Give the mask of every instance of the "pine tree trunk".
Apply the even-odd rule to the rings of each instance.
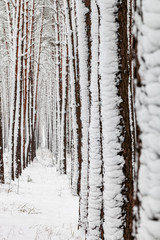
[[[90,75],[91,49],[91,21],[90,17],[91,9],[91,0],[85,1],[79,1],[75,3],[76,11],[77,22],[78,44],[78,53],[79,59],[78,57],[79,73],[79,88],[75,90],[77,93],[80,92],[81,108],[81,136],[82,134],[81,142],[81,146],[82,158],[79,167],[79,173],[80,173],[78,181],[78,190],[80,194],[79,227],[86,228],[87,218],[87,212],[88,178],[88,161],[89,139],[89,111],[90,107],[89,102],[90,101],[89,96]]]
[[[122,151],[121,153],[125,161],[123,168],[124,176],[125,174],[124,188],[122,193],[125,197],[125,201],[122,207],[122,211],[125,215],[125,219],[124,238],[125,240],[132,239],[132,233],[133,211],[133,157],[132,150],[133,152],[132,146],[133,140],[131,131],[130,112],[133,109],[129,109],[129,83],[130,73],[131,69],[129,63],[130,59],[128,54],[129,50],[128,42],[128,31],[127,27],[131,24],[128,21],[128,1],[127,0],[118,3],[118,22],[119,26],[118,31],[119,35],[118,36],[118,45],[119,53],[118,51],[119,64],[118,69],[119,67],[119,72],[118,76],[121,80],[118,87],[118,95],[121,97],[122,101],[119,106],[120,114],[122,117],[120,124],[122,127],[122,135],[124,139],[122,145]]]
[[[4,170],[3,155],[3,137],[2,122],[2,116],[1,105],[2,107],[1,103],[2,105],[1,100],[1,92],[0,94],[0,183],[4,184]]]
[[[92,9],[91,17],[92,31],[91,29],[92,42],[91,75],[91,82],[90,86],[91,96],[91,105],[90,120],[89,135],[90,139],[89,150],[89,180],[88,211],[88,220],[87,239],[104,239],[103,232],[103,210],[104,212],[103,205],[103,165],[102,142],[102,134],[101,111],[101,99],[100,86],[99,63],[99,36],[100,18],[99,11],[99,7],[95,1],[91,1],[91,11]]]

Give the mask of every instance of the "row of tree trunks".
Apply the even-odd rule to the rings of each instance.
[[[127,1],[115,4],[96,1],[80,1],[78,2],[66,0],[64,2],[66,26],[68,35],[69,61],[69,69],[71,85],[70,89],[72,108],[72,126],[71,131],[73,137],[71,153],[73,163],[71,180],[74,194],[80,195],[79,222],[79,226],[86,230],[86,236],[88,239],[94,236],[95,239],[106,239],[109,235],[111,231],[115,239],[131,239],[132,225],[133,192],[132,155],[133,140],[131,136],[131,126],[129,98],[128,97],[129,79],[131,68],[128,67],[129,59],[128,51],[129,45],[128,24],[131,24],[128,19],[128,10]],[[58,118],[61,126],[65,126],[64,117],[61,113],[61,104],[60,83],[62,74],[57,74],[57,94]],[[61,49],[58,36],[59,32],[59,28],[57,28],[57,56],[59,69],[57,73],[61,70]],[[58,152],[61,157],[60,151],[64,151],[63,146],[58,144]],[[62,138],[63,129],[58,127],[57,132]],[[110,201],[115,214],[110,213]],[[112,187],[116,188],[109,195],[109,192]],[[62,92],[65,91],[65,83],[62,87]],[[57,16],[57,23],[61,17]],[[111,221],[115,217],[118,221]],[[62,104],[65,103],[65,99],[63,99]],[[112,25],[110,22],[110,17],[112,20]]]
[[[88,0],[59,0],[49,1],[49,7],[44,1],[40,11],[35,18],[36,0],[24,1],[17,0],[14,8],[9,2],[5,2],[8,25],[3,24],[3,30],[5,50],[8,55],[9,66],[5,70],[3,77],[7,74],[12,83],[10,101],[12,105],[9,110],[10,118],[5,124],[7,116],[2,116],[8,106],[7,102],[3,104],[0,113],[0,181],[4,184],[4,175],[3,152],[4,145],[3,135],[5,131],[3,125],[10,125],[10,147],[12,159],[12,179],[18,178],[22,171],[35,157],[37,147],[41,145],[47,147],[53,151],[56,159],[57,170],[62,174],[67,174],[70,167],[71,171],[71,186],[72,194],[79,196],[79,216],[78,227],[84,229],[86,240],[102,240],[159,239],[159,175],[159,97],[159,22],[150,16],[159,16],[158,1],[154,0],[156,6],[150,5],[149,0],[138,1],[126,0],[122,1]],[[52,14],[51,24],[54,37],[50,36],[45,24],[50,7],[54,10]],[[51,55],[47,56],[52,67],[48,67],[43,57],[46,50],[46,40],[51,41],[49,46]],[[134,3],[136,12],[135,20],[136,28],[133,47],[133,42],[132,24]],[[133,73],[136,80],[134,96],[133,79]],[[1,98],[8,94],[1,91]],[[35,27],[35,22],[39,27],[39,31]],[[41,65],[45,65],[41,72]],[[134,107],[134,97],[136,101]],[[135,124],[135,114],[137,118]],[[153,227],[149,228],[150,223]]]
[[[79,227],[85,229],[86,235],[86,239],[108,239],[112,231],[113,239],[132,239],[133,205],[133,147],[134,143],[133,132],[133,113],[133,105],[129,95],[128,89],[131,88],[132,81],[131,64],[131,36],[128,32],[132,24],[128,15],[128,11],[131,15],[132,5],[126,1],[114,3],[110,3],[98,1],[82,1],[66,0],[64,2],[66,29],[68,37],[69,63],[70,86],[72,117],[71,133],[72,139],[72,148],[70,149],[72,158],[71,167],[71,173],[72,193],[80,195],[79,214]],[[62,120],[61,125],[65,124],[62,115]],[[65,84],[62,88],[62,92],[65,91]],[[65,150],[60,146],[59,151]],[[62,112],[60,106],[58,111]]]
[[[35,84],[38,82],[40,69],[40,58],[42,43],[43,28],[44,12],[44,8],[41,8],[41,16],[39,35],[40,33],[39,46],[39,52],[35,54],[38,59],[37,69],[36,74],[34,70],[35,62],[35,57],[34,53],[35,47],[35,40],[34,36],[35,32],[35,0],[25,1],[17,0],[15,6],[8,1],[3,6],[6,8],[5,15],[9,25],[3,24],[3,31],[6,40],[5,44],[5,48],[8,54],[8,60],[9,64],[7,69],[8,75],[5,84],[3,82],[4,93],[1,89],[2,96],[7,96],[7,100],[1,104],[3,116],[2,121],[2,133],[10,132],[9,135],[9,149],[11,157],[11,180],[18,178],[24,168],[34,159],[36,152],[36,140],[35,138],[37,126],[36,118],[38,88]],[[7,138],[5,133],[3,144],[4,147]],[[5,110],[7,112],[4,117]]]

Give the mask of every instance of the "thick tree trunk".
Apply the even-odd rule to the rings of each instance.
[[[103,194],[104,204],[104,239],[110,238],[110,234],[112,234],[112,239],[120,239],[118,240],[127,239],[125,240],[132,239],[131,232],[132,234],[132,217],[133,195],[132,164],[132,143],[130,127],[128,89],[129,85],[128,81],[129,75],[128,63],[127,14],[127,1],[115,3],[110,2],[110,3],[98,1],[101,19],[100,26],[100,73],[101,79],[100,83],[101,89],[102,109],[101,110],[102,118],[103,140],[104,177],[104,190]]]
[[[71,6],[71,1],[67,0],[65,2],[65,10],[67,27],[68,41],[69,60],[69,64],[70,82],[71,82],[70,89],[71,104],[72,120],[72,127],[71,134],[73,134],[72,145],[71,149],[72,149],[71,157],[72,161],[71,163],[72,167],[71,166],[72,172],[72,193],[75,195],[79,195],[80,187],[80,177],[81,172],[79,171],[81,167],[81,136],[81,109],[80,92],[80,88],[78,75],[76,71],[76,60],[77,62],[76,54],[77,48],[75,45],[75,39],[73,33],[73,20],[74,22],[73,16],[75,16],[74,8],[73,8],[71,13],[71,8],[68,6]]]
[[[99,36],[100,18],[99,11],[99,7],[96,2],[97,1],[92,1],[91,4],[92,13],[91,16],[92,29],[91,33],[92,39],[92,47],[91,70],[91,82],[90,86],[91,96],[91,105],[89,135],[90,139],[89,152],[89,185],[88,208],[88,220],[87,239],[104,239],[103,228],[103,210],[104,212],[103,205],[103,164],[102,141],[102,133],[101,110],[101,99],[100,86],[99,63]]]
[[[133,211],[133,156],[132,151],[135,149],[132,149],[132,144],[134,140],[132,137],[131,129],[130,114],[131,109],[129,109],[129,79],[131,74],[130,71],[131,71],[130,64],[131,66],[129,55],[128,37],[128,31],[127,27],[131,24],[128,20],[128,9],[127,0],[118,3],[118,22],[119,26],[118,31],[119,35],[118,36],[118,45],[119,53],[118,51],[119,64],[118,69],[119,67],[119,73],[117,76],[120,80],[118,88],[118,95],[121,97],[122,101],[119,106],[120,114],[122,117],[120,124],[122,127],[122,135],[124,139],[122,145],[122,152],[118,154],[122,155],[125,161],[123,168],[123,172],[125,177],[124,186],[122,193],[125,197],[125,201],[122,207],[122,212],[125,216],[125,220],[124,237],[125,240],[132,239],[132,233]]]
[[[78,58],[79,70],[79,89],[76,89],[76,92],[80,92],[81,108],[81,133],[82,131],[81,146],[82,158],[79,167],[79,173],[80,173],[78,181],[78,190],[80,193],[80,198],[79,221],[79,227],[86,229],[87,219],[87,215],[88,181],[88,161],[89,139],[89,111],[90,107],[89,102],[90,101],[89,96],[90,75],[91,51],[91,15],[90,17],[91,9],[91,0],[85,1],[79,1],[75,3],[76,11],[77,22],[78,44],[78,52],[79,60]]]

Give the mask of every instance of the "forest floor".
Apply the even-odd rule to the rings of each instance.
[[[5,185],[0,185],[0,240],[73,240],[83,240],[82,234],[77,230],[78,216],[78,197],[72,196],[70,188],[69,179],[67,176],[60,176],[57,172],[55,167],[53,164],[53,158],[51,153],[45,149],[39,149],[37,152],[37,157],[31,165],[24,170],[20,179],[13,182],[7,181]],[[7,153],[6,155],[6,165],[7,163]]]

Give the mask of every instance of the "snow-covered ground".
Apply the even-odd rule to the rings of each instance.
[[[4,186],[0,185],[0,240],[73,240],[84,240],[84,237],[77,231],[78,213],[78,197],[72,196],[71,194],[69,180],[66,176],[61,176],[56,172],[56,168],[52,165],[53,159],[51,153],[45,149],[41,149],[37,151],[37,157],[31,165],[24,170],[20,179],[13,182],[7,182]]]

